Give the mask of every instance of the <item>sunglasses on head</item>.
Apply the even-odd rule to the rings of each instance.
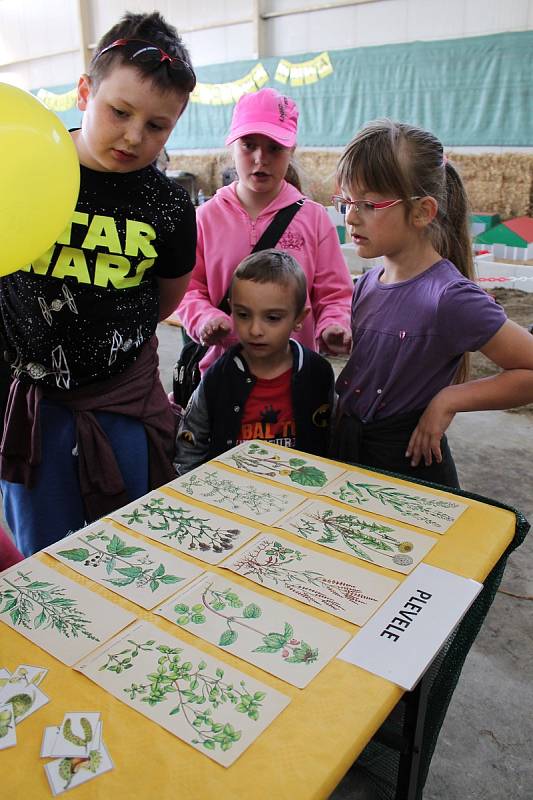
[[[161,64],[165,64],[172,72],[181,73],[188,78],[188,83],[187,90],[192,92],[196,85],[196,76],[192,68],[187,62],[180,58],[171,56],[158,46],[146,40],[138,39],[118,39],[102,49],[94,58],[94,62],[101,56],[112,49],[120,47],[125,47],[129,60],[135,62],[153,66],[154,69],[158,68]]]

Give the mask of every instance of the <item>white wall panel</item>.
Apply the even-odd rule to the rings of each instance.
[[[527,27],[528,8],[531,0],[469,0],[465,5],[464,17],[465,17],[464,27],[460,34],[466,36],[523,29]]]
[[[378,0],[364,4],[273,18],[263,22],[265,56],[281,56],[332,49],[344,49],[363,46],[479,35],[515,30],[533,29],[533,0]],[[3,74],[23,74],[25,81],[38,81],[29,88],[75,83],[78,76],[80,59],[54,55],[55,65],[39,63],[43,56],[79,47],[76,0],[0,0],[0,67]],[[89,9],[89,39],[93,43],[128,10],[136,12],[151,11],[156,7],[179,30],[237,18],[252,17],[253,0],[112,0],[85,0]],[[192,53],[193,64],[199,65],[242,60],[254,58],[254,31],[251,23],[186,33],[182,37]],[[313,5],[319,0],[263,0],[263,12],[277,11]],[[35,59],[35,68],[24,68],[23,61]],[[55,78],[45,83],[44,75]]]
[[[395,43],[396,42],[407,41],[408,37],[407,25],[409,0],[387,0],[387,2],[379,2],[361,5],[357,8],[356,29],[357,42],[355,46],[360,46]]]
[[[425,0],[409,0],[407,11],[407,34],[408,40],[429,40],[437,38],[444,39],[454,38],[463,33],[466,2],[462,0],[447,0],[437,3],[429,2]]]
[[[0,4],[0,64],[4,64],[37,57],[79,47],[79,33],[77,21],[77,4],[69,0],[3,0]]]

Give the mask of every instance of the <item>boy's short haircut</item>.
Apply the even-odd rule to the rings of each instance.
[[[98,43],[88,71],[92,86],[96,90],[103,79],[118,65],[130,65],[135,67],[145,78],[149,78],[161,92],[175,91],[191,93],[196,84],[196,77],[191,64],[189,53],[175,27],[168,24],[159,12],[140,14],[128,12],[111,29],[104,34]],[[131,57],[143,43],[153,45],[176,61],[171,68],[168,59],[158,61],[158,54],[154,52],[153,60]]]
[[[234,273],[230,286],[229,292],[230,298],[235,280],[249,280],[260,284],[267,283],[294,287],[295,311],[297,317],[305,307],[307,296],[307,281],[304,271],[296,259],[286,252],[275,249],[266,249],[256,253],[252,253],[239,264]]]

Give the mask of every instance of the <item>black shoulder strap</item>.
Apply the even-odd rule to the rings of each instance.
[[[275,247],[286,229],[295,215],[304,204],[305,198],[301,199],[286,207],[279,210],[250,253],[255,253],[267,249]],[[218,308],[229,315],[231,313],[229,305],[229,287],[218,307]]]
[[[254,247],[251,252],[255,253],[265,249],[274,248],[293,218],[302,206],[304,202],[304,197],[302,199],[278,211],[270,224],[264,232]]]

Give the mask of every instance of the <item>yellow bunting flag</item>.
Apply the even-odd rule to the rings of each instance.
[[[262,64],[258,63],[252,68],[248,74],[241,78],[231,82],[217,84],[211,83],[198,83],[190,98],[191,102],[207,105],[227,105],[236,103],[243,94],[255,92],[264,86],[268,82],[269,78],[268,74]]]
[[[57,94],[41,88],[37,93],[37,97],[49,110],[63,112],[61,111],[66,111],[76,106],[77,94],[77,88],[73,88],[73,89],[61,94]]]
[[[285,59],[280,59],[275,74],[275,80],[281,83],[288,83],[292,86],[299,86],[313,83],[333,73],[333,68],[328,53],[325,51],[307,62],[293,63]]]

